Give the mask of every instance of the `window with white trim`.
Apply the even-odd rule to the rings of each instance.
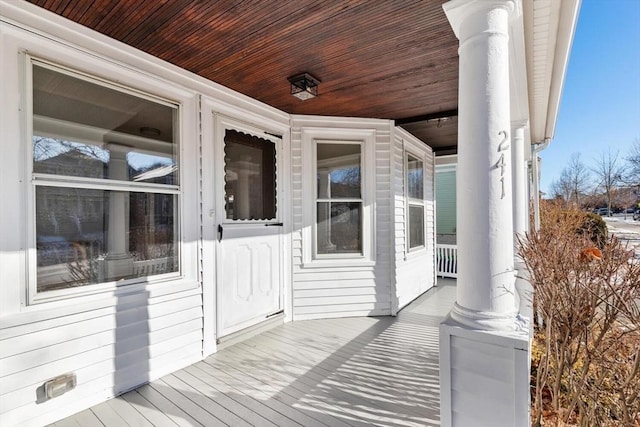
[[[316,150],[316,258],[363,255],[363,201],[362,178],[362,144],[355,142],[316,141]]]
[[[63,294],[102,283],[127,284],[150,280],[149,276],[176,275],[179,271],[179,218],[178,127],[179,107],[175,104],[146,94],[35,59],[30,57],[29,66],[30,76],[32,142],[31,146],[32,222],[30,238],[36,249],[31,259],[35,266],[31,268],[33,288],[37,294]]]
[[[420,249],[425,247],[425,213],[424,190],[424,172],[423,161],[407,152],[405,160],[406,164],[405,171],[407,210],[406,218],[407,240],[409,251]]]

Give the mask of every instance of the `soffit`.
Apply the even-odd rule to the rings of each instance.
[[[561,95],[580,5],[580,0],[523,0],[524,16],[525,44],[527,55],[527,67],[529,94],[530,125],[532,142],[539,143],[553,139]]]
[[[443,0],[339,1],[296,0],[244,1],[233,0],[193,1],[96,0],[91,2],[80,2],[69,0],[28,0],[34,4],[185,69],[291,114],[303,114],[378,118],[409,121],[403,127],[435,149],[457,146],[457,122],[454,117],[443,122],[423,118],[457,110],[458,42],[442,9]],[[289,95],[287,77],[306,71],[321,80],[318,97],[304,102]]]

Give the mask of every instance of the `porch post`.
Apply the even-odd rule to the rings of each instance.
[[[527,121],[512,122],[512,155],[513,203],[514,249],[516,253],[515,259],[516,279],[515,285],[519,302],[519,313],[529,319],[533,318],[532,300],[533,290],[528,279],[528,272],[523,262],[517,254],[518,244],[518,237],[522,238],[529,229],[529,220],[528,201],[527,197],[528,191],[528,167],[525,158],[525,130],[527,126]]]
[[[512,156],[513,166],[512,170],[513,184],[513,224],[515,233],[522,236],[529,230],[528,223],[527,178],[527,163],[525,160],[525,130],[527,126],[526,121],[512,123]]]
[[[109,192],[109,205],[107,247],[107,256],[105,262],[105,280],[117,280],[130,277],[133,272],[133,259],[129,251],[128,227],[129,215],[129,193],[115,190]],[[128,166],[126,157],[131,148],[126,146],[114,143],[107,144],[110,153],[109,164],[109,178],[124,181],[128,180]]]
[[[452,0],[442,5],[459,41],[459,63],[457,213],[458,272],[456,304],[440,328],[441,419],[443,426],[463,426],[528,425],[528,374],[529,346],[527,325],[518,315],[515,291],[513,205],[512,201],[510,96],[509,91],[509,21],[516,16],[519,0]]]
[[[461,207],[457,213],[457,236],[459,261],[457,302],[452,313],[454,319],[471,327],[483,329],[508,330],[513,329],[516,312],[514,296],[513,233],[510,141],[511,125],[510,121],[508,33],[510,15],[514,8],[514,0],[455,0],[445,4],[445,10],[460,41],[459,56],[459,104],[457,206]]]

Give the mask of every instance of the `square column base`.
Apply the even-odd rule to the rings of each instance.
[[[107,258],[102,261],[102,267],[101,271],[103,275],[102,280],[108,281],[125,279],[131,277],[133,273],[133,258],[130,256],[124,256],[121,258]]]
[[[448,316],[440,325],[440,355],[441,425],[446,427],[477,426],[530,426],[530,337],[528,331],[509,332],[473,330],[459,324]]]

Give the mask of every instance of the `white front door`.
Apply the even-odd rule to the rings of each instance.
[[[282,310],[282,274],[283,230],[278,200],[282,198],[278,190],[278,159],[282,140],[276,136],[240,123],[219,119],[216,158],[217,181],[216,190],[216,214],[218,234],[218,247],[216,264],[217,272],[217,334],[218,338],[259,323]]]

